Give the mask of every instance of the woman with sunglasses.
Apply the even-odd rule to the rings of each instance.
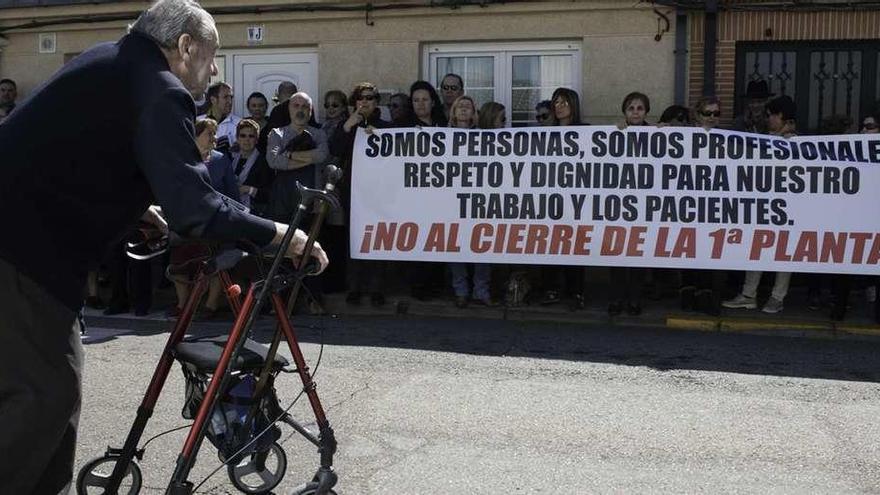
[[[324,119],[320,126],[331,140],[336,131],[341,125],[345,121],[350,117],[347,101],[347,97],[343,91],[336,89],[325,92],[324,99]]]
[[[551,117],[552,109],[552,105],[551,100],[542,100],[536,104],[535,108],[536,116],[536,122],[538,126],[546,125]]]
[[[685,311],[700,311],[712,316],[720,315],[721,295],[724,279],[726,272],[718,270],[685,269],[680,271],[681,284],[679,290],[681,309]],[[694,124],[707,132],[718,127],[721,115],[721,103],[719,98],[714,96],[707,96],[698,100],[693,110]]]
[[[321,276],[324,280],[323,289],[329,293],[345,291],[346,287],[346,277],[347,239],[345,217],[344,211],[337,209],[328,212],[322,232],[322,239],[329,256],[338,261],[334,263],[334,267],[325,271]],[[341,126],[350,116],[348,104],[348,97],[342,90],[334,89],[325,93],[323,101],[324,111],[324,118],[321,124],[321,128],[328,137],[328,141],[332,144],[334,135]],[[331,155],[328,163],[339,165],[341,160],[330,149]],[[317,184],[321,183],[322,178],[319,176]]]
[[[346,223],[350,225],[351,181],[352,156],[355,138],[358,128],[364,128],[368,133],[375,129],[388,128],[392,125],[381,118],[381,112],[379,108],[379,92],[376,86],[369,82],[362,82],[353,89],[348,102],[354,109],[350,116],[341,123],[334,133],[330,146],[331,155],[338,157],[344,172],[344,178],[339,185],[344,209],[349,217]],[[385,262],[374,260],[356,260],[349,257],[347,268],[349,287],[346,303],[355,305],[360,304],[363,292],[371,293],[371,304],[377,308],[385,304],[384,290],[385,280]]]
[[[544,292],[543,299],[539,302],[543,305],[555,304],[561,301],[563,296],[569,301],[569,309],[573,311],[584,308],[584,280],[585,274],[583,266],[570,266],[548,265],[541,268]],[[580,102],[578,93],[568,88],[558,88],[552,93],[550,118],[546,120],[544,125],[553,126],[571,126],[590,125],[582,121],[580,111]]]
[[[252,213],[261,216],[265,216],[269,202],[269,192],[276,172],[268,166],[265,156],[258,151],[256,147],[260,132],[260,125],[252,119],[242,119],[237,126],[237,135],[238,151],[232,153],[231,158],[235,175],[240,185],[239,189],[242,203],[249,207]]]

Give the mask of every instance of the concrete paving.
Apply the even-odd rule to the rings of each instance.
[[[338,318],[301,317],[296,320],[306,356],[313,366],[324,344],[317,376],[318,390],[340,443],[335,465],[340,475],[339,494],[675,493],[880,493],[880,346],[877,342],[684,332],[614,323],[570,323],[484,318],[350,315]],[[123,441],[167,336],[168,323],[159,319],[118,319],[91,317],[86,346],[84,397],[77,465]],[[142,463],[146,493],[163,493],[185,435],[181,430],[151,442]],[[285,493],[311,475],[319,462],[314,448],[285,427],[284,446],[290,463],[284,480],[275,493]],[[144,438],[186,423],[180,416],[184,386],[178,366],[174,368]],[[219,464],[214,448],[206,443],[190,479],[198,483]],[[222,471],[202,484],[198,493],[237,493]],[[282,404],[287,405],[300,390],[296,375],[283,375],[277,384]],[[223,333],[224,323],[201,323],[191,330],[196,334]],[[295,416],[309,423],[312,414],[302,399],[294,407]],[[270,338],[270,322],[263,319],[254,337],[264,343]]]

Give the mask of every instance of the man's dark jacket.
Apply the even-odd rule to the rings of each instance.
[[[172,230],[184,235],[230,241],[246,238],[262,246],[270,243],[276,230],[271,222],[238,211],[213,189],[194,140],[194,101],[177,77],[173,75],[163,54],[153,41],[139,34],[128,34],[118,42],[98,45],[72,60],[28,98],[0,126],[0,219],[0,257],[34,280],[72,309],[80,309],[88,266],[97,262],[107,246],[125,233],[154,201],[160,204]]]

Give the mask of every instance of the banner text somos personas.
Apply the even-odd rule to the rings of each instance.
[[[680,128],[582,126],[487,130],[425,129],[382,129],[368,135],[361,130],[356,140],[352,174],[351,256],[366,259],[541,264],[634,266],[880,274],[880,138],[858,135],[782,138],[729,131]]]

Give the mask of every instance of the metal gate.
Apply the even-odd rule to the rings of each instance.
[[[866,113],[877,110],[880,99],[880,43],[876,40],[859,41],[740,42],[736,46],[736,113],[740,114],[744,107],[744,95],[748,82],[762,79],[767,81],[774,95],[788,95],[796,101],[798,130],[802,133],[815,133],[823,118],[835,115],[846,115],[855,122]]]

